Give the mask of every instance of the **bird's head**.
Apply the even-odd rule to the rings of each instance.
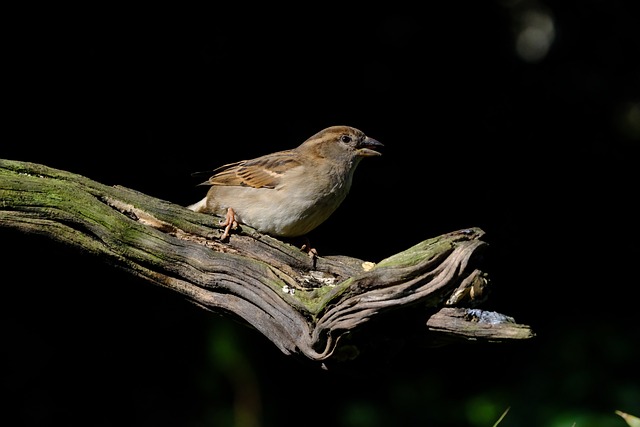
[[[332,126],[317,133],[304,142],[301,147],[313,149],[319,156],[329,158],[339,158],[360,159],[365,157],[380,156],[381,154],[378,150],[384,145],[376,140],[367,136],[361,131],[355,128],[347,126]]]

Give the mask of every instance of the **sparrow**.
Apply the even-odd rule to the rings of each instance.
[[[277,237],[290,238],[304,236],[324,222],[340,205],[348,194],[356,168],[363,158],[382,155],[376,150],[383,146],[381,142],[367,136],[360,130],[347,126],[332,126],[320,131],[295,148],[269,154],[249,160],[244,160],[224,165],[212,171],[208,180],[200,184],[212,186],[203,199],[187,208],[193,211],[219,215],[225,218],[220,224],[225,228],[220,240],[225,240],[229,235],[230,230],[237,228],[238,224],[245,224],[262,233]]]

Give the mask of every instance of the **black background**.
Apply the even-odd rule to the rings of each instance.
[[[384,6],[353,10],[320,6],[305,12],[270,8],[150,9],[33,10],[12,14],[4,49],[6,134],[0,146],[0,157],[34,162],[80,174],[103,183],[121,185],[186,206],[205,195],[189,173],[295,146],[324,127],[339,124],[355,126],[385,144],[384,156],[361,162],[349,197],[332,217],[309,236],[322,255],[343,254],[377,262],[429,237],[466,227],[481,226],[490,245],[491,298],[487,306],[532,326],[537,335],[532,341],[496,345],[469,345],[438,349],[402,349],[352,371],[325,372],[284,356],[259,334],[218,315],[205,312],[171,293],[113,270],[98,260],[35,237],[0,229],[3,252],[3,385],[8,398],[3,414],[22,425],[251,425],[252,420],[267,425],[492,425],[507,407],[512,408],[501,425],[624,425],[614,409],[640,415],[640,385],[638,376],[637,251],[640,44],[637,7],[631,2],[465,2]],[[554,17],[555,37],[547,56],[537,63],[524,62],[513,49],[520,12],[534,6]],[[635,121],[624,119],[635,104]]]

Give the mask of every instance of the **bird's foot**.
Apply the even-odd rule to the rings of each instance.
[[[303,245],[301,247],[301,251],[306,252],[308,255],[312,260],[315,266],[315,262],[318,256],[318,252],[315,248],[311,247],[310,240],[306,237],[305,236]]]
[[[225,219],[224,221],[220,221],[220,225],[225,227],[222,235],[220,239],[223,241],[229,237],[230,230],[233,229],[235,230],[238,226],[238,219],[235,212],[232,208],[228,208]]]

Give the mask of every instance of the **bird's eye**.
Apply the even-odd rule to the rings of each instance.
[[[340,139],[342,143],[350,143],[352,140],[350,136],[346,135],[342,135]]]

